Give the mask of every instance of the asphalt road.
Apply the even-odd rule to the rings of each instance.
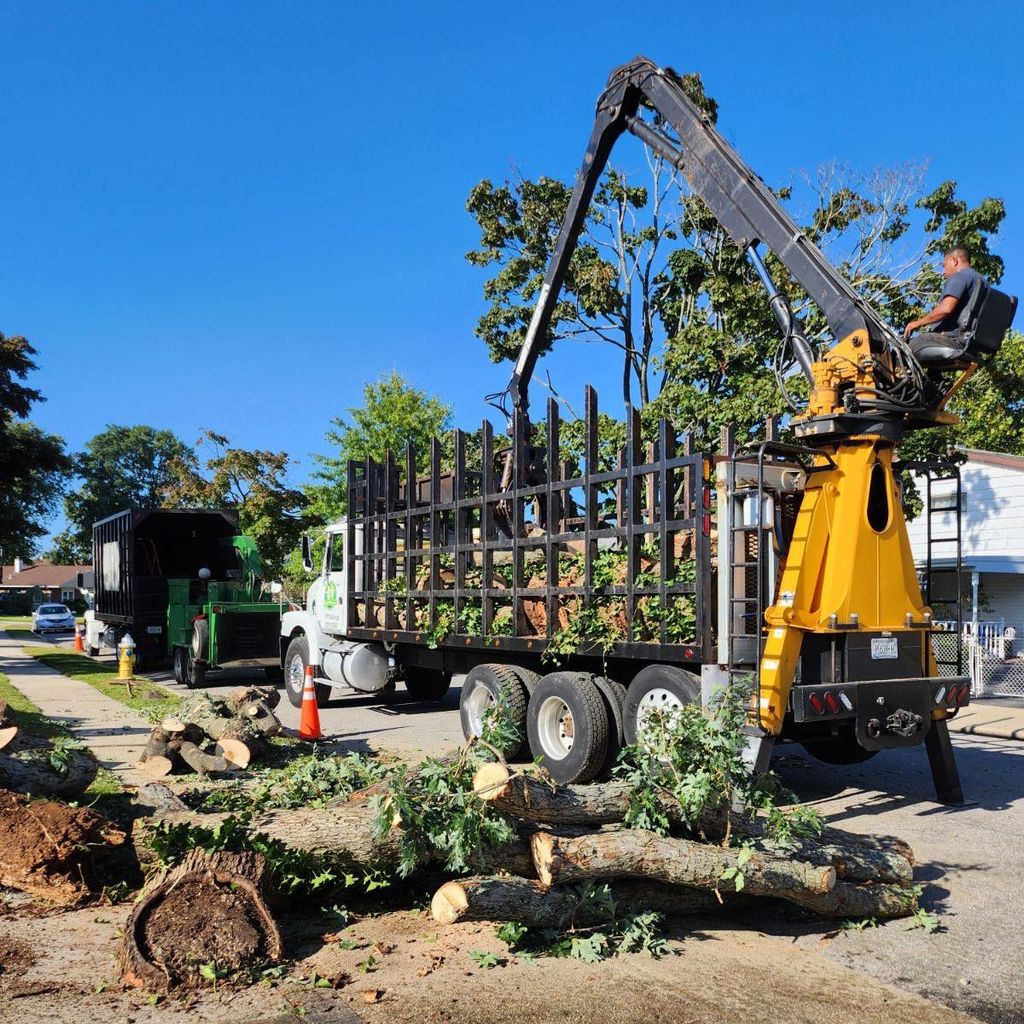
[[[1024,1024],[1024,779],[1024,742],[958,735],[953,738],[967,803],[959,808],[935,804],[924,749],[885,752],[864,764],[839,768],[819,764],[793,745],[778,750],[773,766],[801,800],[817,806],[829,822],[854,831],[897,834],[911,842],[918,860],[914,875],[923,886],[922,905],[941,917],[942,930],[929,936],[899,920],[859,931],[838,932],[774,919],[758,923],[759,928],[873,976],[997,1024]],[[340,696],[320,711],[321,725],[331,747],[340,751],[390,751],[405,755],[441,753],[462,741],[458,712],[459,678],[443,700],[431,705],[409,703],[402,688],[389,704],[368,697]],[[252,680],[251,674],[232,672],[210,677],[212,694]],[[298,711],[284,698],[279,709],[285,726],[298,727]],[[165,672],[153,677],[176,691],[186,692]]]

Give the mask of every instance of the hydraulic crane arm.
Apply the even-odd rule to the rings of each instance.
[[[766,187],[685,93],[677,74],[641,56],[614,71],[598,102],[594,127],[529,327],[509,386],[516,408],[528,409],[528,386],[551,321],[553,311],[597,185],[616,140],[628,130],[680,170],[738,247],[747,252],[769,291],[771,307],[785,334],[793,340],[795,357],[809,380],[814,356],[809,342],[796,328],[786,300],[778,293],[756,249],[761,243],[773,252],[818,305],[838,341],[859,330],[866,332],[872,352],[882,352],[900,344],[874,309],[859,297],[813,243],[799,229]],[[673,128],[679,139],[679,148],[639,117],[639,108],[645,101]]]

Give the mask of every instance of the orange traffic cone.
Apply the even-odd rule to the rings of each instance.
[[[300,716],[299,737],[306,740],[317,740],[323,738],[320,726],[314,681],[314,670],[312,665],[307,665],[305,671],[304,684]]]
[[[84,652],[85,650],[81,634],[81,628],[77,623],[75,629],[75,634],[73,646],[73,650],[80,652]]]

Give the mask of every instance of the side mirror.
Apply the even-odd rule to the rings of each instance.
[[[314,568],[312,559],[310,539],[309,534],[303,534],[301,540],[301,555],[303,568],[308,572],[312,572]]]

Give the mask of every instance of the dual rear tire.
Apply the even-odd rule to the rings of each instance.
[[[610,772],[623,745],[642,741],[643,719],[652,708],[667,710],[699,699],[700,683],[694,676],[672,666],[651,666],[640,673],[628,690],[621,683],[594,674],[566,671],[555,672],[541,677],[517,666],[489,664],[475,666],[465,678],[459,708],[464,736],[481,735],[488,710],[499,702],[504,703],[506,720],[515,725],[528,742],[530,754],[539,761],[557,784],[588,782]],[[523,744],[505,743],[504,755],[510,759],[521,753]]]

